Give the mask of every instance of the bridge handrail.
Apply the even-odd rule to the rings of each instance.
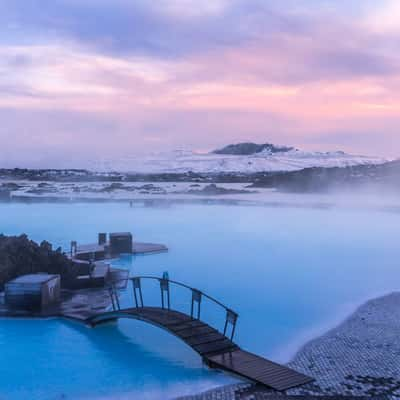
[[[168,281],[168,282],[188,289],[193,291],[194,290],[200,293],[205,297],[212,301],[226,310],[231,312],[238,316],[239,315],[235,311],[228,307],[218,300],[211,296],[196,288],[190,286],[181,282],[169,279],[166,279],[154,276],[149,276],[143,275],[145,276],[137,276],[129,277],[128,279],[132,280],[136,278],[145,279],[151,279],[159,281]]]
[[[224,335],[226,335],[229,323],[232,327],[231,334],[231,341],[235,331],[237,321],[239,314],[218,300],[196,288],[194,288],[184,283],[161,277],[144,275],[142,276],[133,276],[111,282],[108,287],[112,303],[114,309],[120,309],[119,299],[117,293],[118,289],[125,289],[129,280],[132,282],[136,307],[143,307],[143,301],[141,285],[141,280],[144,279],[158,281],[160,284],[162,308],[165,308],[164,295],[165,291],[167,295],[167,308],[170,309],[170,298],[169,283],[188,289],[192,292],[191,312],[190,314],[193,319],[194,313],[194,305],[197,304],[197,319],[200,319],[200,309],[201,297],[203,296],[219,306],[226,311],[225,323],[223,331]],[[125,282],[124,286],[119,288],[115,286],[119,282]]]

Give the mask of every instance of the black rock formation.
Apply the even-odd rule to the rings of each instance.
[[[51,243],[44,241],[39,244],[29,239],[25,234],[18,236],[6,236],[0,233],[0,289],[3,289],[6,282],[21,275],[42,272],[53,274],[59,274],[61,277],[61,285],[65,287],[70,287],[77,275],[77,269],[66,255],[62,253],[61,248],[53,251]]]
[[[253,185],[248,186],[255,188],[259,187],[270,188],[275,188],[283,191],[298,192],[318,192],[343,189],[353,191],[357,189],[386,190],[396,191],[400,192],[400,160],[377,165],[363,165],[344,167],[324,168],[320,167],[308,168],[299,171],[285,172],[255,177]]]
[[[248,142],[244,142],[246,143],[231,144],[219,149],[213,151],[214,154],[229,155],[250,155],[262,152],[262,151],[266,150],[272,154],[282,152],[287,152],[295,149],[292,147],[278,146],[268,143],[263,144],[259,144]]]
[[[252,193],[256,193],[256,191],[245,190],[241,189],[235,189],[220,187],[215,184],[210,184],[205,186],[201,189],[191,189],[186,192],[182,192],[185,194],[207,195],[218,195],[237,194]]]

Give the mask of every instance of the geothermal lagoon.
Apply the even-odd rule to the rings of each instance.
[[[284,205],[202,204],[156,203],[152,206],[138,203],[131,206],[126,202],[72,203],[0,203],[0,230],[7,235],[25,233],[35,241],[47,240],[67,251],[71,240],[89,244],[99,231],[132,231],[137,240],[166,244],[170,252],[144,256],[126,256],[113,261],[113,265],[131,269],[131,275],[160,275],[167,270],[170,278],[198,288],[220,300],[239,313],[236,341],[241,347],[280,362],[287,362],[306,341],[335,326],[367,299],[397,290],[400,276],[399,261],[400,213],[375,207],[361,208],[350,206],[313,207],[304,205],[301,201]],[[197,392],[236,381],[233,377],[205,368],[198,355],[177,339],[162,330],[134,320],[125,320],[91,329],[73,322],[61,320],[0,319],[0,336],[2,396],[14,399],[100,399],[157,398],[162,399]],[[188,301],[179,292],[172,299],[172,306],[185,307]],[[205,306],[203,313],[215,323],[224,319]],[[157,295],[150,287],[145,301],[155,301]]]

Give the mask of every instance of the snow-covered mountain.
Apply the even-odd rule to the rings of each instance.
[[[334,152],[307,152],[292,148],[270,145],[255,145],[255,151],[251,154],[240,154],[242,147],[248,153],[248,143],[227,146],[215,152],[207,153],[202,153],[186,150],[178,150],[170,152],[154,154],[144,157],[128,157],[115,160],[98,160],[92,164],[91,169],[97,171],[113,171],[143,173],[185,173],[191,171],[197,173],[251,173],[267,171],[275,172],[282,171],[294,171],[312,167],[342,167],[360,165],[382,164],[389,160],[381,158],[348,154],[340,151]],[[271,151],[272,147],[280,151]]]

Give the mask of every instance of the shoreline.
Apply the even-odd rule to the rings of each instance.
[[[400,399],[400,292],[394,292],[368,300],[359,306],[356,310],[335,327],[328,330],[301,346],[291,361],[286,365],[317,379],[314,383],[286,391],[286,395],[293,396],[332,396],[336,395],[349,396],[383,396],[395,400]],[[202,400],[209,399],[232,400],[239,398],[244,400],[251,399],[256,395],[265,398],[279,393],[249,383],[238,384],[225,386],[195,395],[179,397],[178,400]]]
[[[319,388],[316,393],[362,396],[385,395],[400,399],[400,292],[393,292],[383,296],[371,299],[361,305],[347,318],[339,325],[305,344],[297,353],[288,365],[311,374],[316,378],[316,383]],[[312,394],[316,388],[305,388],[294,389],[292,394]]]
[[[324,320],[320,323],[312,328],[299,332],[296,339],[291,341],[286,345],[278,349],[270,355],[271,359],[275,360],[280,363],[287,365],[292,362],[299,352],[309,343],[325,335],[343,324],[364,305],[373,300],[383,298],[397,292],[396,289],[389,289],[374,292],[367,296],[363,296],[358,299],[351,302],[345,303],[331,317]]]

